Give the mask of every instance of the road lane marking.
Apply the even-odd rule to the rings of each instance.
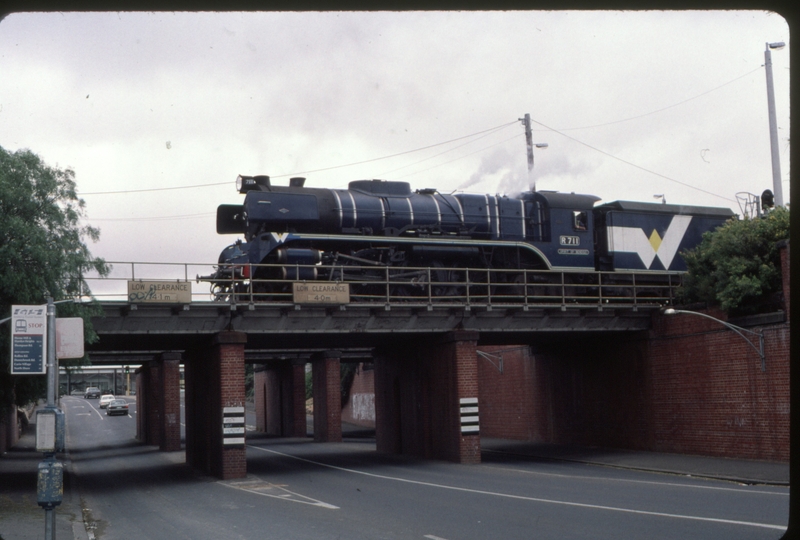
[[[101,414],[99,410],[94,408],[95,407],[91,407],[92,410],[97,413],[101,420],[105,420],[104,416]]]
[[[437,536],[431,535],[424,535],[424,539],[425,538],[432,540],[447,540],[445,539]]]
[[[540,498],[516,495],[447,485],[376,474],[337,466],[315,461],[293,455],[255,446],[247,445],[251,448],[332,469],[364,476],[456,491],[479,494],[511,499],[575,507],[610,511],[642,515],[716,523],[764,528],[786,531],[787,527],[783,525],[776,525],[763,523],[715,518],[639,510],[625,508]]]
[[[785,492],[756,490],[728,487],[696,485],[679,483],[650,481],[629,479],[614,478],[598,476],[576,475],[570,475],[555,473],[550,473],[505,467],[501,467],[483,464],[488,468],[503,470],[519,473],[575,479],[582,479],[632,483],[645,484],[651,484],[659,486],[680,487],[686,488],[716,490],[723,491],[731,491],[744,494],[757,494],[776,495],[789,497],[788,487]],[[646,471],[637,471],[640,472],[648,472]],[[781,488],[783,486],[775,486]]]
[[[267,497],[277,498],[283,500],[316,506],[329,509],[339,509],[339,507],[290,491],[281,485],[277,485],[255,479],[250,479],[242,481],[220,481],[218,483],[224,486],[259,495]],[[274,491],[281,491],[284,493],[277,493]]]

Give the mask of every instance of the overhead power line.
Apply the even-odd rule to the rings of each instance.
[[[468,135],[415,149],[361,161],[328,167],[272,176],[274,178],[282,178],[327,171],[370,163],[414,153],[480,135],[485,136],[499,130],[518,123],[515,121]],[[630,121],[661,112],[678,106],[708,94],[750,75],[764,67],[763,65],[757,68],[718,86],[669,106],[636,116],[605,123],[579,127],[563,128],[559,130],[548,129],[567,136],[560,132],[576,130],[596,128]],[[177,190],[212,187],[231,184],[229,181],[181,186],[110,191],[87,192],[79,194],[82,196],[125,194]],[[390,172],[418,164],[466,145],[466,143],[436,155],[396,169]],[[437,167],[446,164],[461,158],[457,158],[433,167]],[[498,145],[493,144],[483,150]],[[472,155],[477,152],[473,152],[462,157]],[[418,172],[425,172],[429,168]],[[581,144],[585,143],[575,140]]]
[[[692,185],[675,179],[646,168],[634,163],[616,156],[586,143],[548,126],[532,118],[531,120],[550,131],[558,134],[575,142],[600,153],[621,162],[664,179],[704,193],[732,202],[736,202],[735,200],[697,187]]]
[[[487,133],[493,132],[514,124],[517,122],[509,122],[509,123],[446,141],[403,152],[356,162],[311,170],[296,172],[280,175],[272,175],[271,178],[277,178],[290,177],[319,172],[327,171],[379,161],[413,153],[448,144]],[[227,185],[231,183],[230,181],[213,183],[170,187],[98,192],[91,192],[81,193],[80,196],[95,195],[127,194],[131,193],[152,192],[172,190],[187,189]]]
[[[699,98],[720,89],[750,75],[755,72],[763,68],[763,65],[714,88],[701,93],[671,105],[647,113],[619,120],[604,123],[585,126],[566,128],[561,128],[561,131],[570,131],[595,128],[627,122],[662,112],[669,109],[679,106],[688,102]]]

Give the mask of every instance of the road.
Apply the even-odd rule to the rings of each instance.
[[[532,460],[485,451],[482,465],[462,465],[375,453],[374,438],[346,438],[343,443],[315,443],[308,439],[275,439],[248,432],[247,478],[222,482],[186,467],[183,452],[163,453],[135,442],[135,405],[129,417],[108,417],[99,413],[97,401],[68,396],[61,401],[67,416],[70,467],[95,536],[103,540],[139,538],[156,539],[426,539],[430,540],[511,539],[777,539],[784,533],[788,514],[788,488],[753,486],[561,462]]]

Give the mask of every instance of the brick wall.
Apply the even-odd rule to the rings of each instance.
[[[762,372],[760,355],[742,337],[717,322],[694,315],[653,315],[652,331],[588,337],[572,334],[563,338],[531,344],[532,354],[524,347],[487,348],[483,351],[504,357],[503,373],[484,359],[479,360],[482,435],[491,437],[739,458],[789,461],[789,406],[790,326],[788,320],[790,294],[789,242],[781,248],[784,305],[787,321],[747,328],[764,333],[766,370]],[[724,312],[711,310],[704,313],[725,321]]]
[[[320,442],[342,442],[341,415],[341,387],[340,354],[336,351],[329,351],[316,355],[312,359],[312,382],[314,405],[314,440]]]
[[[244,447],[224,448],[222,444],[222,407],[245,407],[245,390],[244,381],[245,377],[244,346],[246,339],[246,335],[238,332],[222,332],[214,339],[217,350],[216,360],[219,385],[219,406],[215,414],[208,419],[212,425],[208,426],[211,432],[216,434],[212,448],[212,457],[214,447],[219,448],[221,459],[212,458],[212,474],[224,479],[241,478],[246,477],[246,455]]]
[[[534,353],[485,349],[504,358],[503,374],[481,358],[480,363],[481,432],[483,436],[565,444],[636,449],[737,458],[785,461],[789,459],[789,324],[783,323],[764,327],[766,371],[761,371],[760,355],[742,338],[718,323],[691,315],[671,316],[655,315],[652,332],[626,336],[585,338],[534,346]]]
[[[375,359],[376,442],[378,451],[407,454],[466,463],[476,463],[480,461],[479,435],[461,435],[459,399],[478,397],[477,364],[475,350],[477,333],[452,332],[439,341],[433,342],[420,341],[379,351]]]
[[[162,386],[160,393],[162,416],[160,420],[160,450],[165,451],[177,451],[181,449],[180,418],[180,365],[181,357],[180,353],[163,353],[160,360],[162,371]]]
[[[541,439],[541,434],[534,428],[542,422],[535,422],[535,415],[537,410],[534,406],[534,365],[531,361],[528,346],[514,346],[512,347],[481,347],[480,350],[488,356],[478,356],[477,361],[479,377],[479,399],[481,418],[481,433],[484,437],[523,440],[534,440]]]
[[[768,460],[787,461],[789,457],[789,325],[785,323],[763,327],[765,342],[766,371],[762,371],[760,356],[743,338],[716,322],[689,315],[667,317],[655,316],[649,343],[653,417],[652,421],[653,449],[660,451]],[[710,315],[721,318],[725,315],[717,312]]]

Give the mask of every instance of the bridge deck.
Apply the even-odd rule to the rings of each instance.
[[[681,277],[672,275],[659,278],[646,274],[589,272],[584,274],[519,270],[489,271],[484,269],[402,268],[402,280],[396,268],[370,267],[371,281],[346,281],[347,295],[325,295],[321,304],[296,294],[296,285],[335,285],[342,282],[231,279],[230,283],[213,282],[210,294],[193,291],[189,264],[113,263],[115,270],[112,276],[90,282],[106,315],[92,320],[101,341],[87,347],[97,355],[103,351],[182,350],[207,343],[209,337],[227,329],[248,334],[248,350],[292,349],[313,347],[372,347],[398,340],[423,339],[458,329],[480,333],[480,344],[510,343],[563,338],[565,334],[640,331],[650,328],[650,313],[671,303]],[[179,298],[144,294],[152,282],[156,278],[162,288],[178,284],[189,293]],[[401,281],[414,275],[413,281]]]

